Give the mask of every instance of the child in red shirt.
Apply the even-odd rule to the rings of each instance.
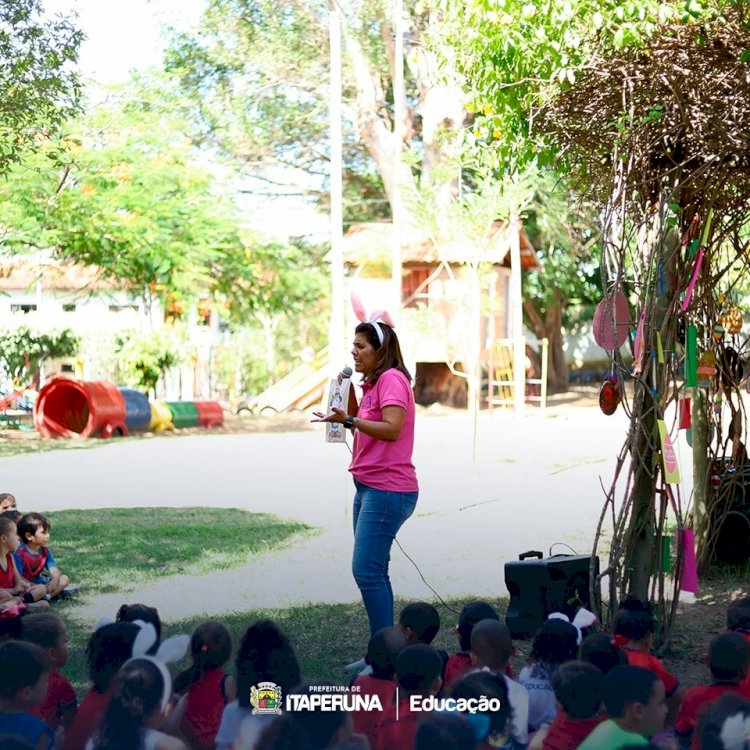
[[[432,647],[419,644],[403,648],[396,660],[396,673],[399,689],[396,702],[386,708],[377,729],[377,734],[371,750],[413,750],[417,722],[425,716],[427,712],[415,710],[411,699],[433,696],[438,692],[442,683],[441,677],[442,663],[439,655]]]
[[[725,692],[736,692],[750,699],[750,688],[742,684],[750,668],[750,644],[738,633],[726,633],[715,637],[711,643],[709,655],[709,665],[713,681],[710,685],[693,687],[686,691],[675,725],[675,732],[682,737],[692,737],[691,750],[697,750],[699,746],[697,736],[694,731],[699,713],[709,704]]]
[[[583,661],[570,661],[560,666],[552,675],[552,686],[557,706],[557,713],[549,727],[536,733],[529,744],[529,750],[576,750],[602,720],[600,709],[602,698],[603,675],[599,669],[591,663]]]
[[[650,603],[629,595],[620,605],[614,621],[614,643],[624,650],[630,665],[648,669],[658,676],[664,685],[668,710],[666,726],[672,726],[686,689],[680,687],[678,679],[668,671],[661,661],[651,653],[655,623]]]
[[[448,694],[454,681],[472,667],[470,656],[471,644],[471,632],[475,624],[484,619],[500,620],[496,611],[489,603],[482,601],[476,601],[463,606],[460,612],[458,623],[455,629],[459,639],[460,650],[448,658],[443,675],[443,683],[442,694]],[[507,675],[512,678],[512,673]]]
[[[395,674],[396,657],[407,647],[407,641],[400,629],[388,627],[377,631],[370,639],[365,660],[372,669],[372,674],[360,675],[353,681],[352,686],[360,695],[377,695],[385,712],[393,703],[396,689]],[[376,712],[361,710],[352,712],[354,731],[366,736],[372,747],[377,735],[377,726],[382,716]]]
[[[727,631],[739,633],[750,644],[750,596],[734,600],[727,609]],[[745,679],[745,685],[750,689],[750,671]]]
[[[59,726],[69,727],[75,718],[77,707],[76,693],[68,679],[58,671],[68,662],[68,652],[66,630],[62,620],[55,614],[48,612],[27,615],[22,618],[22,640],[36,644],[42,648],[50,659],[52,670],[50,674],[47,694],[43,703],[28,710],[31,714],[43,720],[54,730]]]
[[[179,728],[193,750],[213,750],[224,707],[236,697],[236,681],[222,670],[232,655],[232,643],[230,631],[221,622],[210,620],[198,626],[191,637],[190,650],[193,663],[186,669],[177,675],[174,682],[174,691],[178,694],[187,696],[187,705]]]

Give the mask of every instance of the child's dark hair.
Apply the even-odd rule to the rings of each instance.
[[[17,529],[16,524],[7,514],[0,514],[0,535],[6,535]]]
[[[726,682],[740,682],[747,673],[750,666],[750,644],[740,633],[731,632],[718,635],[711,641],[709,653],[709,663],[711,674],[716,680]]]
[[[419,693],[428,689],[442,673],[443,664],[440,655],[431,647],[424,644],[414,644],[402,650],[396,660],[396,675],[401,688],[410,693]]]
[[[553,618],[545,621],[534,636],[531,653],[531,658],[541,670],[545,671],[548,678],[562,663],[575,659],[578,651],[578,630],[568,622],[559,618]]]
[[[157,608],[140,603],[135,604],[122,604],[118,610],[115,619],[117,623],[121,622],[134,623],[137,619],[154,626],[156,633],[156,641],[149,649],[147,653],[151,655],[155,654],[159,647],[161,640],[162,625]]]
[[[143,723],[161,704],[164,687],[162,674],[154,663],[146,659],[134,659],[122,667],[116,675],[112,683],[111,697],[107,705],[100,730],[94,740],[94,750],[130,750],[141,746],[141,731]]]
[[[569,718],[574,719],[586,719],[596,715],[602,700],[603,676],[600,670],[590,662],[582,661],[569,661],[558,668],[552,676],[552,688],[556,698]]]
[[[414,750],[475,750],[477,744],[472,727],[469,722],[462,714],[454,713],[428,713],[419,723],[415,732],[414,745]]]
[[[30,741],[19,735],[3,735],[0,739],[0,750],[37,750],[37,746],[32,744]]]
[[[190,651],[192,659],[192,664],[177,675],[174,681],[174,691],[179,694],[186,692],[189,688],[200,680],[207,671],[223,667],[230,660],[232,649],[232,642],[231,635],[227,627],[220,622],[213,620],[208,620],[197,627],[193,632],[190,643]]]
[[[732,691],[727,691],[705,706],[698,716],[695,733],[699,739],[699,747],[703,750],[726,750],[726,746],[720,736],[726,720],[731,717],[739,715],[745,722],[750,716],[750,701],[740,694]]]
[[[0,698],[11,699],[22,689],[36,684],[45,672],[51,671],[52,666],[49,658],[42,648],[33,643],[11,640],[0,645]]]
[[[103,693],[109,688],[112,679],[124,662],[131,658],[133,645],[140,630],[138,625],[127,622],[106,624],[93,632],[86,647],[86,653],[89,677],[96,692]]]
[[[650,602],[629,595],[621,603],[614,619],[614,633],[632,641],[640,641],[650,634],[654,632],[655,622]]]
[[[636,703],[647,704],[651,699],[655,685],[660,678],[653,672],[644,668],[628,665],[614,667],[604,678],[602,692],[603,701],[610,717],[615,719],[623,717],[628,703]]]
[[[500,701],[500,710],[488,714],[490,721],[488,737],[505,735],[508,729],[508,724],[511,718],[512,711],[509,701],[507,684],[503,675],[484,671],[473,671],[465,674],[458,679],[451,688],[451,697],[458,699],[479,699],[484,697],[490,700],[494,699]]]
[[[471,651],[475,654],[481,665],[494,670],[503,669],[512,653],[512,639],[509,629],[506,624],[494,619],[489,618],[480,621],[472,628],[471,639]]]
[[[40,529],[49,532],[51,527],[48,519],[42,514],[35,512],[31,512],[23,515],[17,523],[18,534],[23,542],[27,542],[27,535],[33,536]]]
[[[604,676],[615,666],[628,664],[627,656],[623,650],[612,641],[612,637],[605,633],[597,633],[586,637],[581,644],[579,651],[579,659],[592,664],[600,670]]]
[[[305,729],[296,719],[294,714],[282,714],[273,718],[271,722],[265,725],[255,742],[252,746],[253,750],[314,750]],[[243,728],[241,724],[239,738],[234,747],[243,748]]]
[[[345,723],[348,713],[342,709],[323,711],[312,709],[310,710],[298,710],[293,713],[294,718],[302,728],[313,750],[324,750],[330,746],[334,735]],[[318,680],[295,687],[292,693],[299,695],[313,695],[321,692],[321,689],[341,687],[335,683],[324,680]]]
[[[0,513],[0,518],[7,518],[11,520],[16,527],[18,522],[23,516],[21,512],[15,509],[10,509]]]
[[[733,600],[727,608],[726,619],[727,630],[744,633],[750,633],[750,596]]]
[[[374,677],[379,679],[390,680],[394,679],[396,659],[400,653],[408,645],[404,636],[398,629],[391,627],[384,627],[374,633],[368,643],[366,658],[367,664],[372,667]]]
[[[247,628],[238,648],[235,660],[237,675],[237,692],[240,707],[249,707],[251,687],[262,681],[271,681],[277,684],[285,694],[300,682],[300,671],[298,661],[292,645],[287,637],[272,620],[265,619],[252,624]]]
[[[471,648],[471,631],[475,624],[484,619],[500,619],[496,611],[489,603],[482,601],[477,601],[464,605],[460,611],[457,629],[460,643],[460,650],[468,652]]]
[[[416,640],[429,646],[440,628],[440,620],[439,613],[433,605],[425,602],[417,602],[408,604],[402,609],[398,620],[400,625],[405,629],[411,629]]]
[[[62,621],[56,614],[49,612],[34,613],[24,616],[21,621],[22,637],[24,641],[33,643],[44,649],[56,647],[60,640],[65,634],[65,627]]]

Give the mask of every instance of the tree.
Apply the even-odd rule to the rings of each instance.
[[[78,111],[80,90],[77,74],[73,66],[77,59],[82,35],[68,20],[61,18],[43,19],[40,0],[4,0],[0,5],[0,89],[4,93],[0,102],[0,175],[4,175],[26,155],[35,151],[44,140],[54,135],[67,120]]]
[[[38,374],[45,360],[75,356],[79,352],[80,340],[69,328],[60,331],[36,332],[24,325],[16,328],[0,330],[0,370],[15,382],[25,385],[31,382]]]

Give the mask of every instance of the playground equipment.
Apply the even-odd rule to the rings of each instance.
[[[144,394],[132,388],[118,388],[107,381],[81,381],[60,377],[52,380],[43,387],[39,394],[34,409],[34,423],[40,434],[46,437],[101,437],[105,438],[150,430],[162,432],[168,429],[202,426],[208,428],[223,425],[223,410],[218,402],[208,401],[189,402],[185,401],[170,402],[158,401],[150,402]]]

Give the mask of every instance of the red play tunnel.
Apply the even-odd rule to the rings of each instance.
[[[43,387],[39,393],[34,408],[34,417],[35,425],[40,434],[46,437],[85,437],[100,436],[106,438],[119,434],[124,436],[128,434],[126,423],[126,406],[124,398],[116,386],[106,381],[79,381],[60,377],[52,380]]]

